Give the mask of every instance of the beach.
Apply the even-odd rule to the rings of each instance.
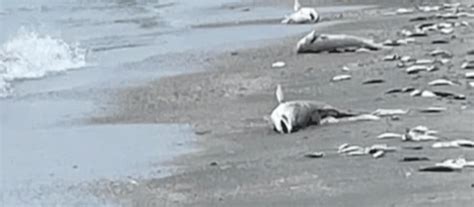
[[[457,28],[453,35],[438,34],[417,38],[415,43],[378,51],[364,52],[309,54],[295,54],[295,43],[308,32],[283,38],[268,39],[264,45],[241,49],[225,50],[219,53],[194,53],[191,66],[204,67],[204,71],[168,77],[121,90],[109,98],[114,109],[93,117],[89,121],[96,124],[125,123],[173,123],[190,124],[197,138],[200,151],[180,156],[168,163],[179,167],[173,175],[161,178],[135,179],[132,184],[127,181],[106,182],[93,187],[97,196],[123,205],[138,206],[422,206],[470,206],[474,198],[472,169],[451,173],[434,173],[418,172],[419,168],[445,159],[463,157],[469,160],[474,159],[474,151],[470,149],[433,149],[430,142],[413,143],[396,140],[377,140],[377,135],[386,132],[404,132],[407,128],[422,125],[438,130],[444,139],[473,139],[473,91],[460,66],[464,60],[473,58],[467,54],[474,44],[473,28],[469,27]],[[386,118],[376,121],[341,123],[324,126],[312,126],[294,133],[284,135],[276,133],[265,119],[278,104],[274,95],[277,84],[281,84],[285,93],[285,98],[291,100],[318,100],[340,108],[361,112],[370,112],[379,109],[407,109],[410,113],[394,118]],[[314,29],[322,33],[340,33],[372,38],[377,42],[395,38],[400,30],[419,23],[408,20],[421,14],[385,15],[398,8],[389,6],[342,12],[342,18],[316,24]],[[407,55],[420,59],[431,57],[427,53],[438,48],[449,50],[454,55],[449,64],[442,65],[438,71],[409,75],[394,62],[383,61],[384,56],[394,54]],[[464,94],[466,98],[461,100],[415,97],[405,94],[385,94],[388,90],[407,86],[428,89],[427,83],[438,78],[447,78],[460,82],[459,86],[436,86],[436,89]],[[385,144],[401,147],[397,152],[387,154],[381,158],[343,156],[337,153],[337,147],[345,143],[362,145]],[[431,114],[419,113],[418,109],[429,106],[446,107],[446,111]],[[399,162],[405,156],[426,156],[430,158],[430,162]],[[338,74],[349,74],[353,77],[348,81],[335,82],[330,79]],[[307,159],[304,154],[315,151],[324,152],[325,156],[320,159]],[[431,44],[432,39],[450,37],[449,44],[437,45]],[[272,63],[283,60],[287,65],[282,68],[271,68]],[[164,58],[172,59],[187,58],[183,54],[170,54]],[[383,79],[381,84],[362,84],[370,79]],[[222,24],[215,27],[234,27],[234,24]],[[114,185],[120,191],[110,191],[109,185]],[[473,18],[462,18],[472,26]],[[409,149],[412,145],[420,146],[422,150]],[[350,71],[343,71],[344,65]]]
[[[461,69],[464,62],[474,59],[474,17],[412,21],[416,17],[433,15],[445,11],[396,13],[399,8],[412,9],[419,5],[438,5],[452,1],[380,1],[374,0],[332,1],[310,0],[301,2],[320,11],[321,19],[317,24],[286,25],[279,23],[284,15],[292,12],[292,1],[273,0],[171,1],[71,1],[71,5],[60,1],[6,1],[0,8],[0,22],[6,27],[0,36],[0,114],[1,122],[0,203],[6,206],[90,206],[98,207],[203,206],[471,206],[474,199],[474,169],[468,167],[447,172],[419,172],[421,168],[449,159],[474,160],[473,148],[456,147],[436,149],[432,141],[420,142],[397,139],[377,139],[378,135],[387,132],[404,134],[409,128],[424,126],[437,131],[438,141],[473,140],[474,129],[473,80],[464,76],[471,69]],[[277,134],[267,117],[279,104],[274,92],[280,83],[285,94],[285,100],[316,100],[353,113],[371,113],[379,109],[403,109],[409,113],[382,117],[378,120],[312,125],[291,134]],[[296,54],[296,42],[313,30],[323,34],[348,34],[373,40],[377,43],[403,38],[402,31],[427,22],[452,22],[457,24],[449,35],[431,30],[427,36],[415,37],[413,42],[375,51]],[[447,62],[436,62],[436,70],[407,74],[408,65],[400,65],[404,55],[422,61],[436,59],[429,54],[436,49],[448,50],[452,55]],[[384,143],[397,149],[374,159],[372,154],[349,156],[337,151],[344,144],[367,146]],[[425,97],[387,91],[407,87],[429,91],[439,91],[465,95],[457,97]],[[452,84],[433,86],[428,83],[438,79],[452,80]],[[337,75],[351,75],[350,79],[339,81],[332,80]],[[408,157],[428,158],[410,162],[401,162]],[[443,108],[436,112],[421,112],[428,107]],[[271,67],[274,62],[285,62],[284,67]],[[433,44],[432,40],[446,40],[447,44]],[[393,61],[385,61],[386,56],[396,55]],[[307,156],[322,153],[322,157]],[[459,1],[468,5],[473,2]]]

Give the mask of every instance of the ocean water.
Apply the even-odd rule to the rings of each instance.
[[[0,7],[0,203],[5,206],[115,206],[99,200],[85,192],[78,192],[69,187],[81,183],[90,183],[98,179],[125,179],[129,177],[165,176],[173,171],[172,167],[158,164],[195,149],[193,132],[188,125],[154,125],[140,124],[90,125],[81,121],[102,111],[102,107],[111,107],[105,103],[109,93],[119,88],[152,80],[168,75],[190,72],[195,68],[181,67],[179,63],[169,64],[158,57],[171,53],[182,54],[205,51],[221,51],[264,44],[268,40],[311,30],[312,25],[289,26],[277,24],[244,25],[236,27],[194,27],[198,25],[262,19],[278,19],[291,11],[291,7],[259,5],[258,1],[245,1],[251,5],[250,11],[232,8],[239,0],[36,0],[0,0]],[[357,9],[361,7],[330,7],[319,9],[323,11],[338,11],[346,9]]]

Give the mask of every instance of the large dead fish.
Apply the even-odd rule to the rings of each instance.
[[[359,49],[379,50],[383,48],[383,46],[374,42],[371,40],[359,37],[349,35],[339,34],[317,34],[316,31],[312,31],[312,32],[305,36],[297,43],[296,50],[299,53],[308,53],[331,52],[336,52],[355,51]]]
[[[285,101],[283,92],[281,86],[278,84],[276,91],[276,97],[279,104],[271,113],[270,117],[274,130],[280,133],[291,133],[311,125],[318,125],[330,118],[341,119],[347,118],[347,121],[368,120],[378,120],[377,116],[362,115],[348,112],[344,112],[328,104],[316,101],[308,100]]]

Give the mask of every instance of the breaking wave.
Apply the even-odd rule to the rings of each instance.
[[[35,79],[44,77],[49,74],[82,67],[86,65],[86,50],[79,47],[79,44],[67,44],[64,40],[46,35],[42,35],[32,31],[28,31],[22,28],[15,36],[3,44],[0,48],[0,97],[7,97],[12,91],[11,85],[12,81],[24,79]]]

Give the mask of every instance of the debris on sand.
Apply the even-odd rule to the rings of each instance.
[[[273,68],[282,68],[286,66],[286,63],[282,61],[276,61],[278,62],[274,62],[271,66]]]
[[[443,107],[428,107],[426,108],[422,108],[418,110],[421,113],[438,113],[443,112],[447,110],[447,108]]]
[[[408,113],[409,111],[410,110],[396,109],[378,109],[373,112],[370,114],[377,116],[383,117],[386,116],[403,115]]]
[[[406,133],[402,136],[402,141],[412,141],[416,142],[429,141],[434,141],[440,139],[437,137],[433,135],[438,133],[439,132],[432,130],[431,130],[425,126],[418,126],[411,129],[407,129]]]
[[[384,133],[377,136],[377,139],[401,139],[403,136],[403,134],[394,133],[386,132],[388,133]]]
[[[304,155],[304,157],[311,158],[322,158],[325,154],[322,152],[310,152],[312,153],[308,153]]]
[[[441,142],[437,142],[432,145],[433,148],[459,148],[463,147],[470,148],[474,148],[474,141],[462,139],[458,139],[460,140],[449,141]]]
[[[343,75],[338,75],[333,77],[331,80],[334,82],[342,81],[344,80],[348,80],[352,78],[352,76],[347,74],[341,74]]]
[[[427,157],[413,156],[407,156],[409,157],[404,157],[399,161],[402,162],[411,162],[423,161],[427,161],[431,160]]]
[[[474,60],[472,60],[464,62],[461,66],[462,69],[474,69]]]
[[[433,86],[444,86],[448,85],[452,86],[456,84],[455,83],[449,80],[445,79],[438,79],[434,80],[428,83],[428,85]]]

